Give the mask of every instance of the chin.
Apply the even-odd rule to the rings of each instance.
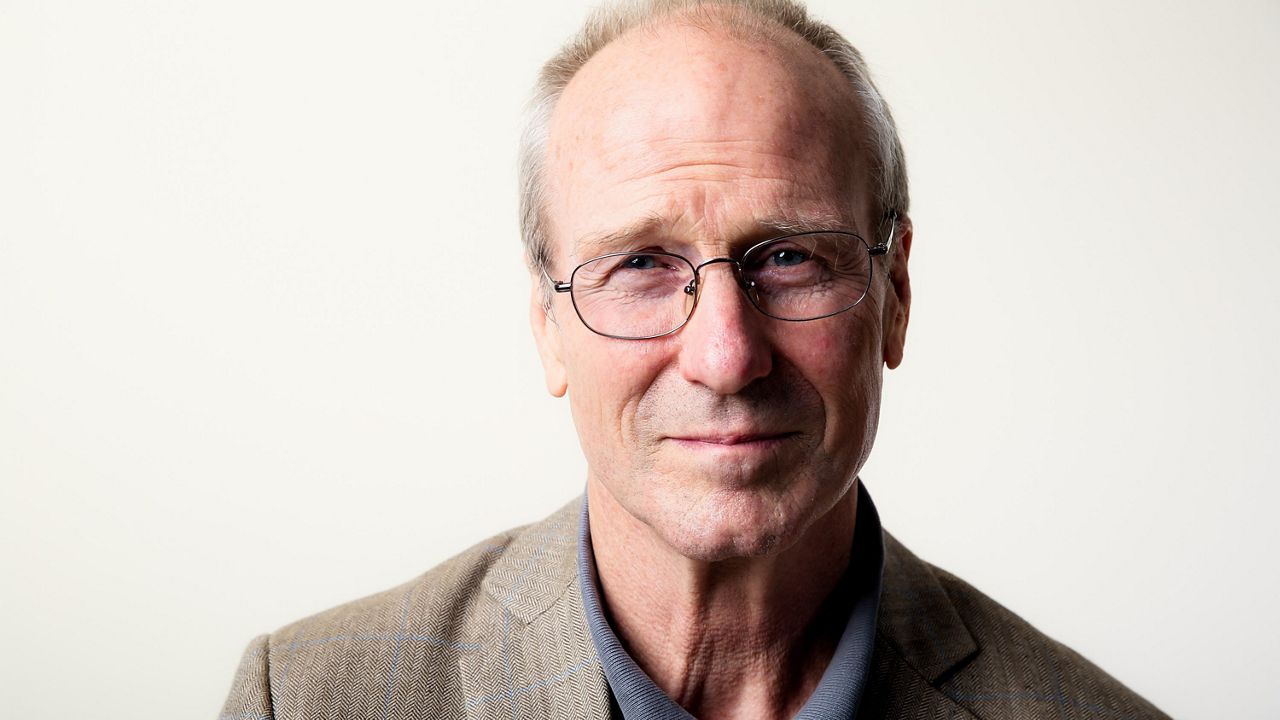
[[[651,526],[664,541],[682,555],[691,559],[706,562],[717,562],[736,558],[763,557],[782,551],[795,542],[821,513],[815,508],[796,507],[782,498],[771,497],[747,490],[721,490],[702,496],[682,513],[658,516]]]

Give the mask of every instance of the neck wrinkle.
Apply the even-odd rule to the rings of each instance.
[[[665,543],[648,527],[625,511],[602,485],[588,481],[589,525],[602,609],[626,651],[664,693],[699,718],[734,717],[792,717],[817,686],[835,650],[846,620],[840,600],[853,542],[857,496],[856,482],[835,507],[812,524],[793,545],[769,556],[709,562],[684,557]]]

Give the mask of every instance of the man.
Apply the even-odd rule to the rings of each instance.
[[[904,164],[891,117],[855,49],[788,1],[658,2],[603,10],[543,71],[522,161],[525,241],[534,277],[531,318],[550,393],[568,397],[588,466],[586,494],[543,522],[497,536],[396,589],[328,611],[255,640],[246,653],[222,717],[881,718],[1164,717],[1159,711],[1084,660],[951,575],[922,562],[880,529],[877,513],[857,477],[876,436],[882,370],[902,360],[911,298],[908,267],[912,238]]]

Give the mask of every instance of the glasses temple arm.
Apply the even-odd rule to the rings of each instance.
[[[540,272],[544,278],[551,286],[554,291],[558,293],[563,293],[570,292],[571,287],[571,283],[566,281],[555,281],[544,270]]]
[[[896,236],[896,228],[898,217],[897,211],[892,211],[888,214],[891,220],[891,227],[888,236],[885,240],[870,248],[871,256],[887,256],[892,249],[893,241]]]

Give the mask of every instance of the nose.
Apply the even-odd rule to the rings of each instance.
[[[767,376],[772,370],[772,347],[762,325],[768,320],[751,305],[739,284],[735,267],[729,263],[718,263],[700,268],[697,304],[687,324],[679,333],[679,364],[682,375],[687,381],[704,385],[718,394],[727,395],[737,393],[755,380]]]

